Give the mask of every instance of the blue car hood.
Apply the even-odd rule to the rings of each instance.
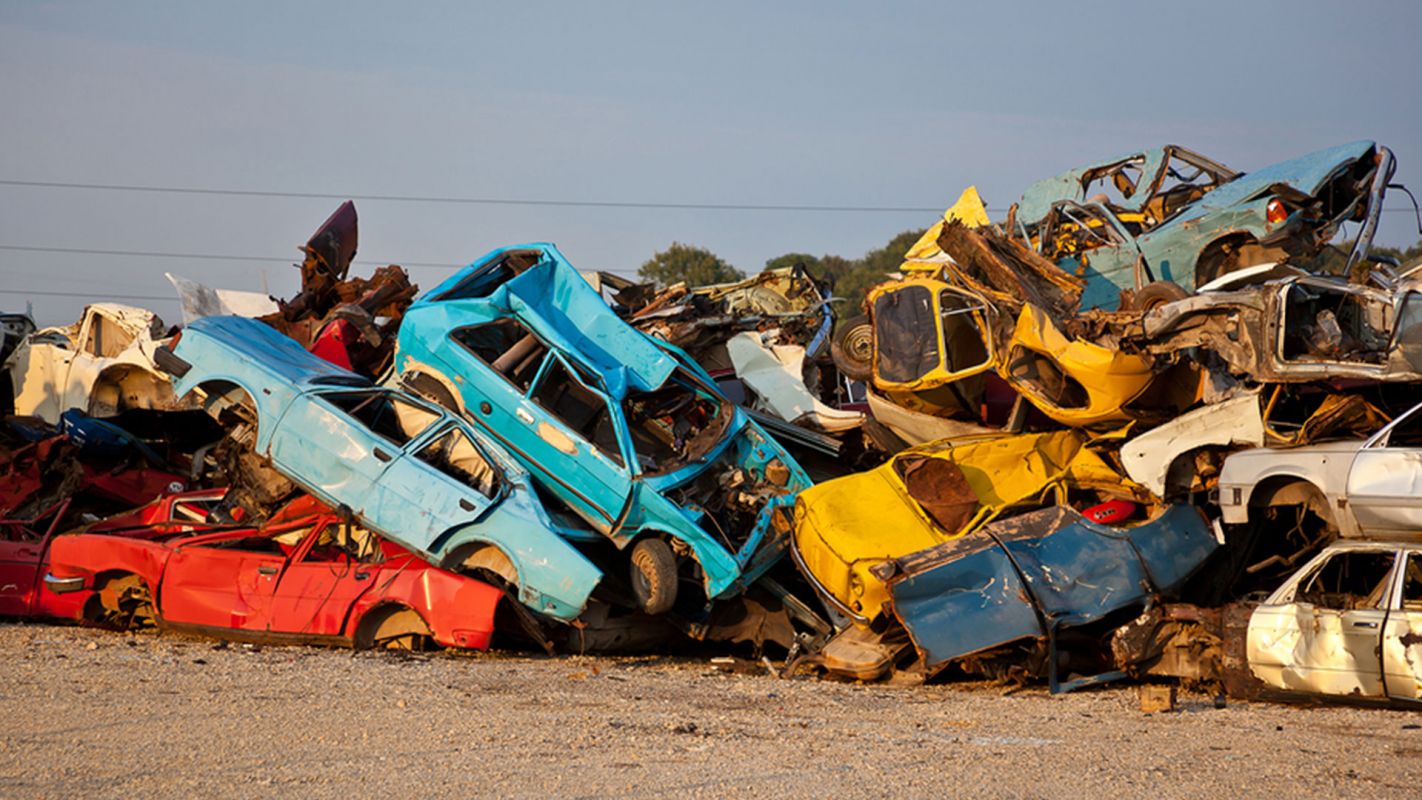
[[[1376,144],[1368,139],[1318,151],[1301,157],[1278,163],[1244,175],[1210,192],[1190,206],[1182,218],[1198,218],[1207,213],[1254,199],[1276,184],[1284,184],[1304,194],[1313,195],[1340,168],[1366,155]]]
[[[648,392],[661,386],[677,367],[675,359],[653,343],[647,336],[624,323],[578,272],[558,258],[546,259],[501,286],[490,298],[526,321],[531,328],[562,352],[603,377],[608,393],[619,399],[631,388]]]

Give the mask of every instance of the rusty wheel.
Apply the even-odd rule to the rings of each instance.
[[[146,584],[136,575],[129,574],[109,579],[96,594],[97,609],[87,615],[92,622],[122,630],[128,630],[154,626],[155,619],[150,592]]]
[[[406,608],[392,608],[377,613],[379,618],[369,618],[361,624],[365,634],[358,638],[357,645],[362,648],[374,648],[418,652],[430,649],[432,635],[427,625],[414,610]]]

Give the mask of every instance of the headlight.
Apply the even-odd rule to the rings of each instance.
[[[1270,200],[1266,206],[1266,221],[1270,224],[1277,224],[1285,221],[1288,216],[1288,211],[1280,199],[1275,198]]]

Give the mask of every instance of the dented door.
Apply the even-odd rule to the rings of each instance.
[[[1397,600],[1392,604],[1383,633],[1382,656],[1385,683],[1388,696],[1401,699],[1415,700],[1422,699],[1422,553],[1408,553],[1400,583]]]
[[[1254,675],[1271,686],[1286,691],[1337,696],[1384,697],[1380,646],[1386,617],[1386,593],[1392,579],[1395,551],[1373,549],[1356,551],[1327,552],[1252,614],[1247,637],[1248,662]]]

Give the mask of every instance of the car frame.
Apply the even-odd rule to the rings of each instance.
[[[535,611],[566,623],[581,614],[603,573],[554,529],[524,470],[491,439],[455,415],[408,393],[378,385],[321,359],[266,324],[242,317],[220,316],[196,320],[185,329],[174,350],[161,352],[160,359],[175,376],[175,391],[198,397],[207,411],[220,418],[229,412],[242,421],[239,435],[255,455],[298,486],[373,531],[446,569],[486,567],[518,587],[519,601]]]
[[[1171,282],[1188,291],[1239,267],[1318,253],[1334,236],[1344,222],[1357,220],[1362,227],[1346,262],[1349,269],[1367,255],[1396,162],[1390,150],[1365,140],[1332,147],[1243,174],[1182,147],[1169,145],[1075,169],[1029,186],[1017,206],[1010,231],[1042,254],[1088,280],[1081,307],[1115,310],[1121,290],[1137,291],[1155,281]],[[1107,182],[1114,184],[1116,199],[1088,193]],[[1140,174],[1133,180],[1124,173],[1128,166]],[[1174,167],[1177,162],[1196,172],[1188,174]],[[1201,175],[1210,179],[1196,185]]]
[[[308,495],[294,500],[260,527],[202,527],[169,533],[160,525],[155,537],[149,526],[140,526],[138,537],[117,532],[64,534],[54,541],[45,585],[48,592],[82,598],[79,615],[84,621],[129,627],[149,615],[158,627],[231,639],[277,643],[329,644],[362,647],[392,644],[414,649],[413,639],[424,636],[445,647],[485,649],[493,634],[495,609],[504,592],[484,581],[437,568],[397,545],[360,528]]]
[[[1218,487],[1220,514],[1224,523],[1243,524],[1260,518],[1263,511],[1273,506],[1307,506],[1345,538],[1379,537],[1422,540],[1422,497],[1417,496],[1416,487],[1422,484],[1422,403],[1403,413],[1368,438],[1328,442],[1292,448],[1253,448],[1228,455],[1221,468]]]
[[[518,458],[544,490],[620,550],[628,550],[632,586],[641,610],[660,614],[675,605],[681,578],[700,582],[707,602],[743,591],[783,555],[791,497],[812,482],[792,457],[741,410],[722,396],[711,376],[679,349],[627,325],[552,244],[538,243],[495,249],[417,299],[405,314],[397,343],[396,376],[400,384],[464,415]],[[718,520],[717,514],[748,519],[743,532]],[[672,451],[664,460],[649,459],[645,450]],[[656,402],[677,405],[665,411]]]

